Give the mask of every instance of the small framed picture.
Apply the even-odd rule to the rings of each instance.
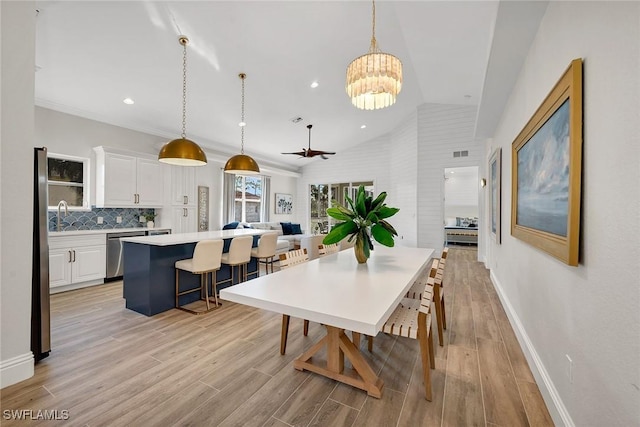
[[[284,193],[275,193],[275,214],[292,214],[293,202],[292,195]]]

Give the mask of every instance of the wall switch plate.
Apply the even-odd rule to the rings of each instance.
[[[97,218],[97,224],[103,224],[104,222],[104,221],[103,217],[99,216]]]
[[[140,216],[139,218],[139,222],[143,223],[147,221],[146,220],[144,216]]]
[[[121,222],[122,224],[122,218],[121,216],[117,216],[116,219],[116,223],[120,224]]]

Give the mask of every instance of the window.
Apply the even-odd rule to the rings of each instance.
[[[261,222],[262,189],[262,181],[261,177],[251,176],[245,176],[237,175],[235,189],[235,221],[244,222]]]
[[[348,203],[345,196],[349,196],[353,200],[359,186],[364,184],[367,195],[372,195],[374,190],[372,181],[366,182],[341,183],[331,184],[314,184],[310,185],[310,228],[313,233],[322,234],[328,234],[330,227],[337,221],[326,214],[326,209],[336,202],[348,207]]]
[[[56,209],[59,202],[63,200],[67,202],[69,209],[76,210],[89,210],[89,159],[50,153],[48,153],[47,165],[48,185],[48,205],[49,209]]]

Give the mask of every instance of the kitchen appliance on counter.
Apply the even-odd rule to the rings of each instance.
[[[123,274],[123,245],[120,238],[125,237],[151,236],[158,235],[171,234],[171,229],[152,229],[148,230],[126,231],[120,231],[111,233],[107,233],[106,238],[107,243],[106,270],[106,280],[120,278]]]

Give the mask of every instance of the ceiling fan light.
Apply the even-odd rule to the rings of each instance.
[[[194,142],[185,138],[178,138],[180,139],[175,139],[165,144],[160,151],[158,158],[160,162],[174,165],[185,166],[201,166],[206,165],[207,161],[206,155],[202,149]]]
[[[243,154],[239,154],[230,158],[226,163],[224,168],[224,172],[226,173],[244,175],[256,175],[260,173],[259,167],[256,161],[251,157],[247,155]]]

